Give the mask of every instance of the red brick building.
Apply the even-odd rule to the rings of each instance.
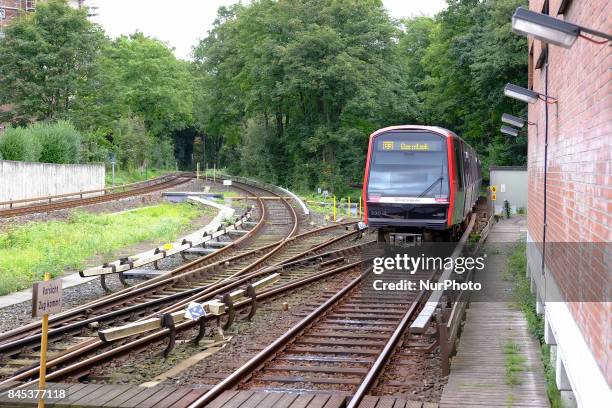
[[[545,314],[547,343],[551,344],[557,368],[557,385],[567,403],[588,407],[612,405],[612,305],[609,301],[612,284],[612,259],[609,251],[612,238],[612,81],[612,48],[607,44],[599,45],[580,38],[568,49],[544,43],[529,37],[529,88],[544,94],[546,75],[548,71],[548,95],[557,98],[557,103],[548,104],[548,140],[546,266],[544,275],[541,264],[543,229],[545,101],[529,104],[529,120],[538,126],[529,126],[528,159],[529,188],[528,211],[528,271],[538,298],[538,311]],[[612,0],[530,0],[530,9],[572,23],[609,33],[612,27]]]
[[[21,13],[26,12],[34,11],[36,4],[36,0],[0,0],[0,30],[10,22],[14,18]]]

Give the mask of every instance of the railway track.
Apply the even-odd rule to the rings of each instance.
[[[255,279],[277,271],[284,271],[282,278],[272,291],[303,284],[315,276],[334,270],[338,262],[348,262],[347,251],[355,258],[358,254],[355,249],[329,251],[335,246],[346,245],[346,241],[355,237],[359,231],[346,231],[347,225],[339,225],[317,229],[297,235],[299,222],[296,212],[287,200],[260,200],[255,212],[259,212],[259,221],[250,234],[214,253],[177,268],[166,276],[159,277],[58,315],[51,320],[51,353],[47,366],[49,380],[74,372],[75,365],[80,368],[88,364],[78,362],[94,355],[93,365],[98,363],[97,356],[113,356],[156,340],[159,333],[132,340],[128,340],[114,344],[105,343],[96,337],[95,332],[102,328],[145,319],[182,308],[190,301],[210,299]],[[3,334],[0,338],[0,354],[4,356],[4,365],[0,370],[0,374],[4,380],[0,385],[16,381],[32,380],[36,378],[39,335],[38,329],[34,324]],[[248,186],[239,186],[252,194],[264,194],[270,197],[270,192]],[[331,258],[329,266],[320,271],[323,261]],[[301,266],[300,258],[306,258],[306,265],[310,264],[310,269]],[[256,249],[244,250],[239,248],[248,245]]]
[[[86,375],[94,367],[131,352],[146,348],[157,347],[161,349],[168,335],[168,329],[162,328],[150,334],[146,333],[112,342],[106,342],[94,337],[80,337],[76,339],[77,343],[62,353],[50,359],[47,364],[48,373],[46,377],[47,381],[55,381],[66,378],[79,379]],[[255,272],[238,283],[243,285],[254,279],[274,273],[280,272],[284,277],[274,287],[257,295],[258,301],[270,298],[306,285],[335,274],[360,267],[364,261],[360,260],[348,263],[343,259],[328,266],[324,265],[313,259],[268,268],[264,271]],[[35,381],[38,370],[37,364],[22,369],[0,382],[0,390],[8,386],[13,386],[16,381],[27,381],[22,386],[27,386],[29,381]],[[353,259],[360,258],[360,248],[355,247],[333,251],[337,254],[343,254],[342,259],[351,254]],[[179,334],[193,328],[197,322],[186,321],[176,325],[176,330]],[[234,304],[235,310],[240,310],[251,306],[251,300],[245,299]],[[209,299],[232,287],[228,286],[222,290],[203,295],[198,301]],[[214,319],[213,315],[206,319]]]
[[[75,322],[77,328],[96,322],[95,317],[117,310],[124,306],[133,306],[138,303],[145,304],[145,308],[154,307],[160,302],[155,300],[172,294],[183,293],[187,296],[190,290],[196,292],[213,281],[211,276],[228,263],[233,267],[238,264],[254,260],[272,249],[280,243],[278,230],[267,225],[268,217],[268,205],[262,200],[257,200],[253,215],[259,221],[248,233],[215,252],[184,264],[166,274],[122,290],[83,305],[50,317],[49,322],[50,329],[68,327]],[[0,334],[0,356],[4,355],[29,343],[23,342],[14,343],[21,339],[39,334],[40,324],[36,322]],[[297,217],[290,204],[285,203],[287,211],[293,220],[290,225],[297,227]],[[254,195],[253,190],[241,185],[237,188]],[[38,341],[38,338],[29,338],[28,342]],[[66,331],[60,330],[58,334],[64,335]],[[242,249],[251,246],[255,249]],[[168,300],[175,301],[176,297]],[[295,232],[292,227],[290,233]]]
[[[337,292],[327,294],[332,296],[322,304],[313,302],[310,306],[314,309],[306,314],[302,320],[214,387],[192,406],[204,406],[212,401],[223,392],[234,387],[241,390],[287,391],[316,393],[327,392],[349,396],[354,394],[365,380],[372,376],[371,371],[380,368],[379,357],[393,348],[399,334],[416,313],[423,293],[417,292],[382,295],[372,289],[372,280],[376,277],[367,272],[359,275]],[[434,272],[421,270],[409,278],[414,280],[431,278]],[[388,279],[400,279],[397,273],[389,273]]]
[[[24,215],[42,212],[49,212],[58,210],[111,201],[133,196],[150,193],[156,191],[174,187],[189,181],[191,177],[179,175],[174,175],[170,176],[164,176],[154,180],[130,185],[130,189],[116,192],[111,192],[120,188],[86,191],[56,196],[42,197],[35,199],[16,200],[7,202],[0,202],[0,207],[5,206],[9,206],[9,208],[0,209],[0,218],[4,218]],[[82,197],[86,194],[102,193],[99,195],[91,197]],[[14,204],[32,202],[32,204],[14,207]],[[79,196],[79,198],[68,198],[66,197]],[[58,201],[52,201],[55,197]]]
[[[372,284],[375,277],[370,269],[339,290],[327,293],[331,296],[323,304],[315,302],[308,305],[313,309],[302,313],[303,319],[222,380],[191,404],[191,408],[205,406],[227,391],[266,391],[342,395],[347,398],[347,407],[354,408],[359,406],[368,394],[386,395],[390,393],[405,393],[407,388],[414,392],[414,383],[410,383],[410,369],[416,368],[415,357],[435,351],[437,345],[428,332],[414,335],[407,329],[415,322],[420,311],[419,320],[427,317],[431,299],[439,299],[439,291],[431,292],[431,297],[423,290],[388,292],[375,291]],[[385,272],[385,280],[390,282],[413,281],[418,289],[420,280],[434,281],[448,278],[448,270],[421,270],[413,274],[390,271]],[[456,257],[462,251],[473,226],[473,219],[450,256]]]

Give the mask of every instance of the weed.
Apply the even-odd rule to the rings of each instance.
[[[525,363],[526,359],[524,355],[521,354],[520,346],[511,340],[510,340],[504,345],[505,363],[505,367],[506,371],[505,375],[506,379],[506,383],[512,387],[521,384],[522,381],[520,377],[520,373],[525,370]]]
[[[507,270],[505,271],[504,278],[512,279],[514,283],[513,291],[516,304],[522,311],[528,323],[530,333],[539,341],[542,351],[542,357],[547,385],[547,392],[552,408],[562,408],[559,390],[557,389],[555,379],[555,367],[550,361],[550,350],[548,345],[544,344],[544,318],[536,313],[535,302],[535,297],[531,292],[530,285],[530,281],[526,274],[526,244],[522,241],[514,249],[508,258]]]

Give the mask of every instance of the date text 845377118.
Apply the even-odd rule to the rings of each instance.
[[[67,390],[63,389],[52,389],[48,390],[34,389],[17,389],[13,390],[9,390],[7,394],[9,399],[37,399],[41,398],[50,399],[61,399],[67,397]]]

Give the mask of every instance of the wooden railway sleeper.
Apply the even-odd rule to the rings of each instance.
[[[164,358],[167,358],[173,349],[175,345],[176,339],[176,327],[171,313],[164,313],[161,318],[161,328],[168,328],[168,336],[169,340],[168,344],[163,352]]]

